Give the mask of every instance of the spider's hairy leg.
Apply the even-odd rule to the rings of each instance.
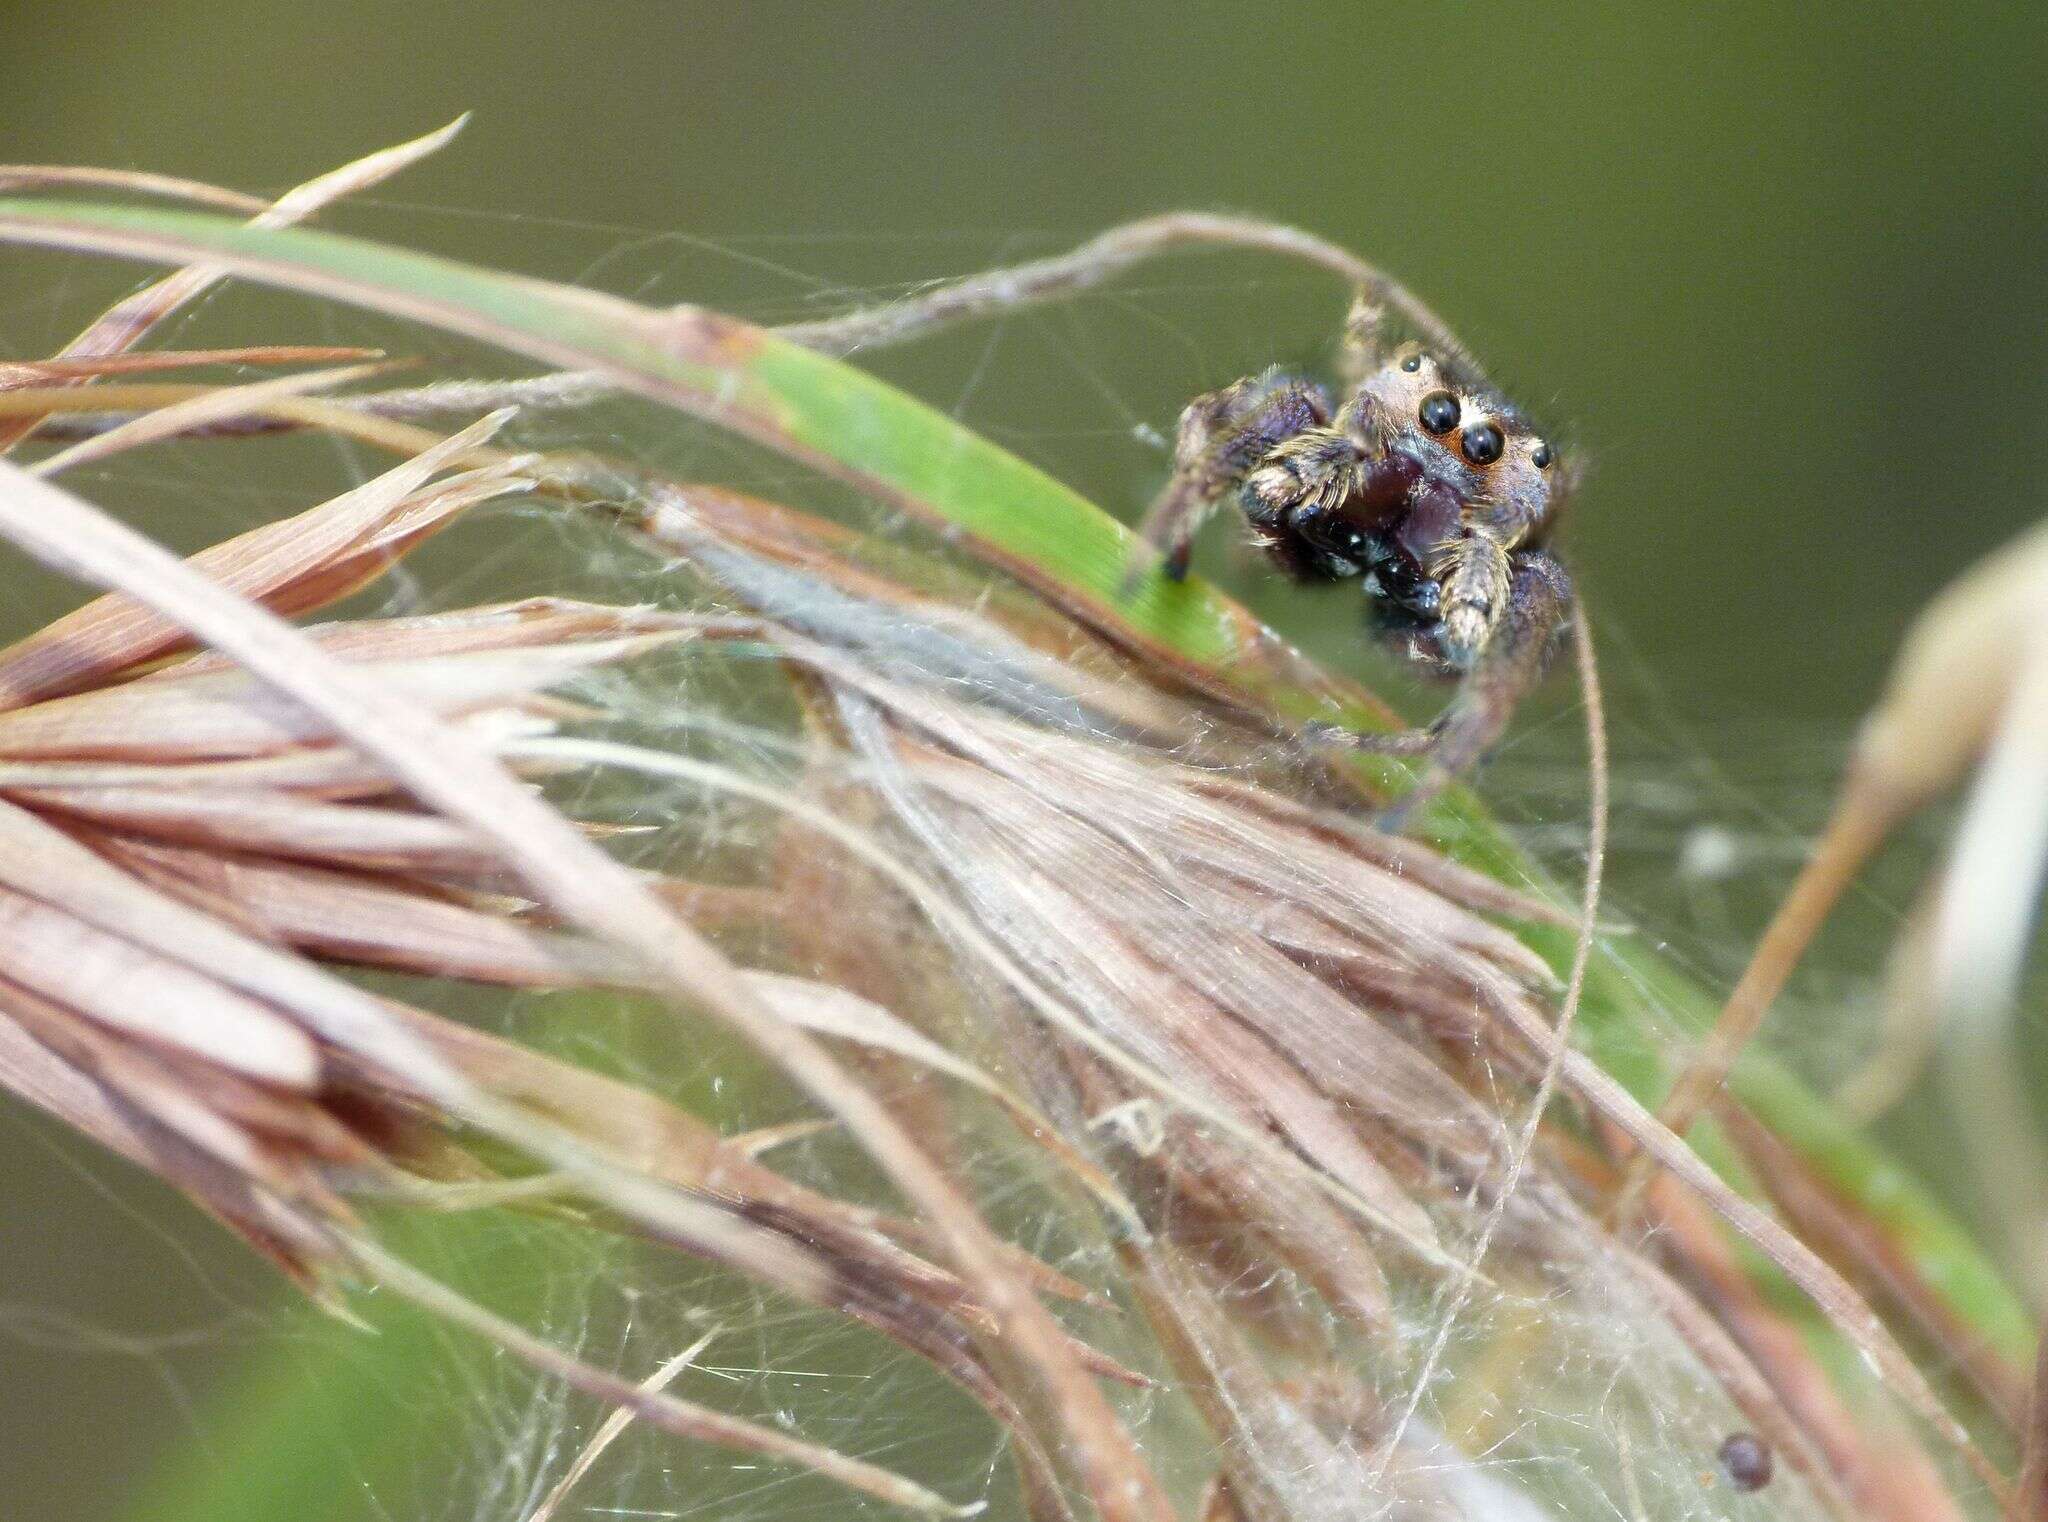
[[[1470,670],[1488,644],[1495,625],[1503,617],[1512,595],[1513,566],[1510,553],[1492,534],[1468,531],[1443,549],[1435,574],[1441,589],[1441,629],[1439,641],[1443,658],[1457,670]]]
[[[1545,550],[1524,550],[1511,555],[1505,600],[1490,637],[1462,682],[1454,700],[1436,726],[1440,741],[1433,758],[1438,766],[1455,775],[1475,762],[1500,737],[1518,703],[1539,683],[1573,606],[1573,586],[1561,562]]]
[[[1341,390],[1347,396],[1356,391],[1369,375],[1381,368],[1387,361],[1385,328],[1388,310],[1383,294],[1369,286],[1361,286],[1356,289],[1344,323],[1337,368]]]
[[[1139,525],[1139,536],[1165,556],[1163,570],[1174,581],[1185,577],[1193,535],[1217,504],[1284,439],[1327,423],[1331,405],[1320,387],[1273,369],[1198,398],[1185,407],[1178,424],[1172,474]],[[1135,564],[1126,580],[1127,588],[1145,569]]]
[[[1422,758],[1426,763],[1421,775],[1381,821],[1393,829],[1479,760],[1503,734],[1518,703],[1540,680],[1573,605],[1572,585],[1561,563],[1544,549],[1518,551],[1509,555],[1505,597],[1490,634],[1463,678],[1454,698],[1437,720],[1424,729],[1386,734],[1342,734],[1354,747],[1378,753]]]

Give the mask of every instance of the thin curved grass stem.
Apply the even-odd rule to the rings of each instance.
[[[604,1453],[628,1427],[638,1413],[622,1405],[616,1408],[574,1458],[560,1479],[537,1506],[525,1517],[524,1522],[551,1522],[571,1493]],[[671,1357],[641,1383],[640,1389],[659,1394],[720,1335],[722,1329],[714,1326],[681,1352]]]
[[[1442,318],[1393,277],[1348,249],[1301,229],[1261,219],[1186,211],[1141,219],[1108,230],[1068,252],[947,282],[910,297],[826,319],[780,326],[775,332],[786,340],[838,355],[919,337],[955,323],[1083,292],[1144,261],[1190,247],[1213,246],[1242,248],[1303,260],[1335,273],[1399,313],[1436,345],[1475,369],[1473,358]]]

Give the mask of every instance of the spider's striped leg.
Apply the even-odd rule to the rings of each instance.
[[[1357,749],[1418,759],[1423,765],[1414,784],[1381,819],[1385,828],[1396,828],[1482,758],[1504,732],[1518,703],[1540,680],[1572,607],[1572,583],[1560,563],[1545,550],[1526,550],[1509,555],[1504,602],[1483,645],[1473,655],[1454,699],[1433,723],[1422,729],[1376,735],[1329,730]],[[1432,635],[1441,648],[1442,625]]]

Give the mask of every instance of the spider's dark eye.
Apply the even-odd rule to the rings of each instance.
[[[1413,373],[1419,371],[1423,359],[1419,354],[1405,357],[1400,362],[1399,368],[1404,372]]]
[[[1539,470],[1547,470],[1554,462],[1555,456],[1547,441],[1538,441],[1532,453],[1531,460]]]
[[[1423,427],[1432,434],[1440,435],[1448,432],[1457,425],[1461,412],[1460,406],[1456,398],[1448,392],[1438,391],[1425,397],[1419,407],[1418,417]]]
[[[1504,449],[1504,439],[1500,429],[1489,423],[1480,423],[1466,429],[1461,437],[1461,448],[1467,460],[1476,465],[1485,465],[1500,459]]]

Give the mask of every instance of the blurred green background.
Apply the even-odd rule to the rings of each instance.
[[[330,225],[654,301],[701,300],[773,322],[1067,245],[1123,218],[1178,206],[1244,210],[1296,222],[1374,256],[1421,291],[1591,471],[1566,543],[1606,649],[1622,775],[1618,898],[1710,977],[1725,978],[1789,868],[1903,627],[1934,587],[2048,507],[2039,475],[2048,398],[2048,21],[2039,6],[1302,5],[929,5],[538,3],[277,6],[241,0],[152,0],[152,4],[8,7],[0,69],[11,159],[153,168],[265,191],[474,109],[454,148],[329,219]],[[12,1224],[0,1243],[0,1509],[53,1522],[116,1515],[161,1452],[232,1450],[234,1416],[209,1407],[210,1391],[245,1356],[276,1356],[271,1277],[161,1193],[10,1107],[0,1177]],[[1311,273],[1229,254],[1152,267],[1108,294],[876,360],[888,374],[1119,510],[1135,511],[1164,472],[1159,440],[1185,398],[1271,361],[1323,357],[1343,294]],[[1571,692],[1559,680],[1494,766],[1507,807],[1566,864],[1583,818]],[[132,273],[5,255],[0,351],[45,353]],[[1217,533],[1200,560],[1323,656],[1360,662],[1352,604],[1277,589]],[[1812,1003],[1865,1000],[1896,897],[1881,878],[1803,990]],[[1939,1117],[1898,1122],[1908,1146],[1939,1156]],[[211,534],[235,517],[219,502],[196,509]]]

